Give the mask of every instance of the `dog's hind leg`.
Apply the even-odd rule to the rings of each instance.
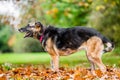
[[[106,67],[103,63],[100,57],[97,58],[96,57],[94,61],[93,61],[100,69],[103,73],[106,72]]]
[[[88,55],[89,54],[86,54],[87,58],[90,63],[91,66],[91,70],[95,70],[95,64],[93,63]]]
[[[93,67],[93,64],[96,64],[104,74],[105,70],[106,72],[106,67],[105,66],[102,62],[101,58],[103,49],[104,49],[104,47],[100,38],[96,37],[92,37],[91,39],[87,41],[87,56],[90,62],[92,62],[91,66],[92,65]],[[94,67],[92,68],[91,69],[91,70],[95,68]]]
[[[94,63],[92,58],[89,56],[92,56],[88,54],[90,53],[86,53],[87,58],[90,63],[91,67],[91,73],[94,75],[96,75],[95,70],[95,63]]]
[[[95,56],[89,56],[89,60],[91,64],[91,71],[95,70],[95,65],[97,65],[103,73],[106,71],[106,68],[101,59],[101,57]]]
[[[90,62],[91,68],[91,73],[94,75],[96,75],[95,70],[95,64],[91,59],[88,54],[88,52],[86,55],[89,62]]]

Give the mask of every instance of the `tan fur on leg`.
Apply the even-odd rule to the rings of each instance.
[[[51,56],[52,60],[52,65],[53,69],[52,67],[53,71],[58,71],[59,69],[59,56]]]
[[[87,41],[87,56],[90,61],[91,62],[95,64],[99,67],[102,72],[105,72],[106,70],[106,68],[102,62],[101,57],[101,53],[104,47],[103,47],[101,39],[100,39],[97,37],[93,37]],[[92,63],[91,65],[93,65]]]

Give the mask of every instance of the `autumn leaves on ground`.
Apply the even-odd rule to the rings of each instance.
[[[39,66],[34,66],[30,65],[28,66],[20,66],[16,68],[12,68],[9,70],[5,70],[2,66],[0,69],[0,80],[91,80],[95,79],[100,80],[98,79],[105,80],[103,79],[108,80],[120,80],[120,69],[111,67],[107,67],[107,72],[103,74],[101,72],[99,69],[96,69],[96,76],[93,76],[90,71],[90,69],[84,68],[79,66],[74,68],[70,68],[60,67],[59,70],[61,71],[57,72],[51,71],[51,69]]]
[[[0,64],[1,62],[0,71],[0,80],[101,80],[120,80],[120,60],[119,56],[116,56],[112,54],[108,53],[103,55],[102,59],[105,65],[110,65],[108,66],[107,67],[107,72],[103,74],[102,75],[101,71],[97,68],[95,72],[96,74],[96,76],[93,76],[90,71],[90,65],[84,53],[83,52],[81,53],[76,53],[69,56],[61,57],[60,60],[60,70],[59,72],[55,72],[50,69],[50,56],[48,54],[44,53],[32,53],[26,54],[0,54]],[[11,63],[3,63],[7,61],[7,62],[9,61]],[[23,63],[25,64],[22,64]]]

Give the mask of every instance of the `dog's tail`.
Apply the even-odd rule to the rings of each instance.
[[[104,45],[105,43],[105,49],[104,47],[103,53],[114,51],[113,50],[115,46],[114,43],[109,40],[108,38],[104,37],[102,38]]]

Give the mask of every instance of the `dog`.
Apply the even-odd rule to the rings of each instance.
[[[102,54],[107,52],[111,52],[114,48],[114,44],[107,38],[97,31],[95,29],[91,28],[90,28],[79,26],[74,27],[70,28],[59,28],[52,26],[45,27],[41,22],[35,22],[33,25],[29,24],[28,25],[24,27],[19,29],[20,32],[24,32],[25,34],[24,38],[31,37],[39,40],[45,50],[46,51],[50,54],[51,58],[51,65],[53,70],[58,71],[59,69],[59,57],[62,56],[66,56],[81,50],[85,50],[87,58],[91,65],[91,71],[94,71],[95,69],[95,65],[97,65],[100,69],[102,72],[106,72],[106,67],[103,63],[101,59]]]

